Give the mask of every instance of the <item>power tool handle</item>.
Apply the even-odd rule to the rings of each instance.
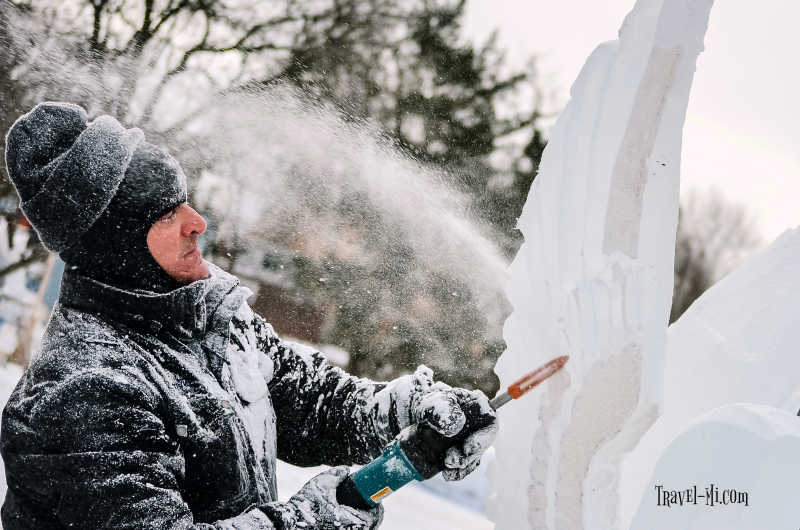
[[[431,478],[445,468],[445,459],[448,449],[461,444],[468,436],[492,423],[493,416],[483,412],[478,402],[469,402],[463,408],[467,421],[459,433],[452,437],[446,437],[426,424],[421,423],[409,428],[407,435],[400,438],[400,444],[404,452],[418,472],[426,479]]]
[[[339,504],[362,510],[368,510],[374,506],[369,504],[358,490],[354,481],[353,474],[351,474],[338,485],[336,492],[336,499]]]

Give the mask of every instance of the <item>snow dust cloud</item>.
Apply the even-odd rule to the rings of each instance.
[[[65,100],[85,106],[92,118],[108,112],[128,126],[142,127],[149,142],[167,147],[181,162],[189,179],[190,200],[205,215],[215,236],[227,249],[209,258],[228,268],[227,257],[273,267],[275,280],[287,289],[302,288],[315,304],[328,304],[328,312],[353,322],[346,330],[323,330],[324,339],[364,358],[385,359],[368,369],[390,377],[397,368],[409,369],[419,358],[399,355],[395,367],[389,361],[397,351],[424,351],[423,360],[440,373],[460,374],[460,383],[468,380],[476,365],[489,375],[495,358],[488,359],[485,351],[502,351],[502,324],[510,309],[503,291],[508,263],[496,243],[498,235],[473,212],[472,199],[454,188],[454,184],[468,176],[424,166],[394,144],[394,140],[373,123],[355,118],[288,84],[241,84],[248,89],[231,90],[234,69],[226,57],[208,58],[204,74],[190,69],[170,73],[169,44],[100,57],[74,52],[86,46],[86,38],[63,26],[63,20],[88,16],[69,0],[54,7],[52,19],[34,21],[6,4],[0,5],[0,24],[7,25],[6,53],[18,55],[14,77],[25,80],[27,110],[40,100]],[[298,280],[298,266],[309,273]]]
[[[377,313],[367,317],[421,332],[432,355],[448,356],[447,345],[438,341],[434,328],[441,306],[428,301],[425,294],[440,291],[437,296],[450,297],[454,303],[466,303],[495,327],[499,341],[500,326],[508,309],[501,292],[508,266],[488,232],[484,231],[471,213],[469,198],[447,186],[441,173],[398,151],[391,140],[370,123],[347,121],[326,106],[311,102],[298,90],[282,85],[257,93],[236,95],[217,100],[194,124],[211,143],[197,147],[196,156],[207,157],[196,197],[200,204],[207,204],[213,215],[223,220],[219,230],[224,239],[230,239],[233,231],[252,243],[279,243],[295,253],[327,264],[315,280],[341,292],[341,304],[358,304],[367,298],[377,302]],[[350,270],[371,271],[372,281],[350,286]],[[475,333],[466,320],[463,334]]]

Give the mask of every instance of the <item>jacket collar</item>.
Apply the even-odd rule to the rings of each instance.
[[[209,262],[210,276],[163,294],[140,290],[124,290],[78,274],[67,267],[62,279],[59,301],[62,305],[108,317],[136,328],[143,328],[153,334],[165,329],[185,339],[202,337],[209,330],[220,327],[213,317],[223,305],[231,291],[240,291],[238,279]],[[247,294],[234,297],[240,302],[246,298]]]

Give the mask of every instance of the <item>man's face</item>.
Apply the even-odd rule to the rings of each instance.
[[[182,283],[188,283],[209,277],[209,269],[198,248],[198,236],[206,230],[206,222],[197,212],[186,203],[183,203],[155,222],[148,232],[146,240],[149,249],[156,262],[172,277]]]

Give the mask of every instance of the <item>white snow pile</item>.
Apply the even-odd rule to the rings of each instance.
[[[762,406],[768,406],[787,411],[787,423],[795,422],[800,429],[800,419],[793,415],[800,407],[800,358],[797,354],[800,337],[797,316],[800,312],[800,274],[796,271],[800,258],[800,229],[785,232],[767,249],[731,273],[701,296],[669,330],[666,364],[663,414],[641,440],[635,450],[626,458],[623,479],[625,521],[630,521],[638,506],[640,519],[650,513],[642,509],[654,504],[653,488],[646,486],[652,475],[654,480],[662,480],[663,461],[653,475],[656,459],[688,423],[722,405],[745,401],[759,406],[742,410],[742,421],[746,422],[760,411],[767,411],[763,420],[766,426],[778,415]],[[772,487],[770,495],[753,494],[753,504],[763,508],[766,497],[781,498],[783,488],[790,488],[796,499],[797,491],[781,479],[787,475],[764,473],[764,482],[745,481],[740,487],[754,491],[756,487]],[[768,448],[750,445],[739,447],[739,440],[732,438],[727,441],[736,451],[738,460],[758,462]],[[734,524],[711,525],[704,528],[782,528],[787,526],[765,524],[751,526],[742,518],[740,527]],[[721,475],[726,473],[724,462],[716,461],[722,467],[704,474],[704,483],[722,481]],[[683,462],[674,464],[686,472],[700,465],[698,458],[685,453]],[[793,430],[786,430],[775,450],[788,443],[787,436]],[[708,441],[719,450],[723,449],[721,442]],[[674,444],[666,454],[674,452]]]
[[[797,501],[797,478],[800,474],[800,419],[791,413],[768,406],[747,404],[733,404],[716,409],[692,424],[671,443],[662,455],[630,530],[796,529],[800,520],[800,505]]]
[[[618,41],[601,44],[592,54],[572,88],[571,101],[556,123],[519,224],[526,241],[512,265],[508,295],[515,309],[503,330],[508,347],[495,369],[505,385],[544,362],[565,352],[571,357],[565,369],[535,393],[501,410],[501,430],[496,444],[495,495],[490,513],[500,530],[549,529],[611,529],[620,527],[619,472],[621,460],[657,417],[661,400],[666,331],[672,288],[675,235],[677,220],[681,134],[696,58],[701,49],[712,0],[639,0],[621,28]]]
[[[700,51],[712,0],[639,0],[621,29],[619,41],[603,44],[595,50],[572,88],[572,101],[557,122],[519,225],[527,240],[514,262],[508,292],[515,309],[504,330],[509,347],[496,368],[504,385],[550,358],[566,353],[572,356],[565,370],[524,401],[502,409],[494,473],[493,517],[499,530],[548,529],[739,529],[796,528],[800,513],[795,485],[800,467],[800,419],[794,414],[800,405],[800,359],[798,355],[800,300],[800,228],[783,234],[772,246],[711,288],[666,332],[671,286],[682,126],[696,57]]]

